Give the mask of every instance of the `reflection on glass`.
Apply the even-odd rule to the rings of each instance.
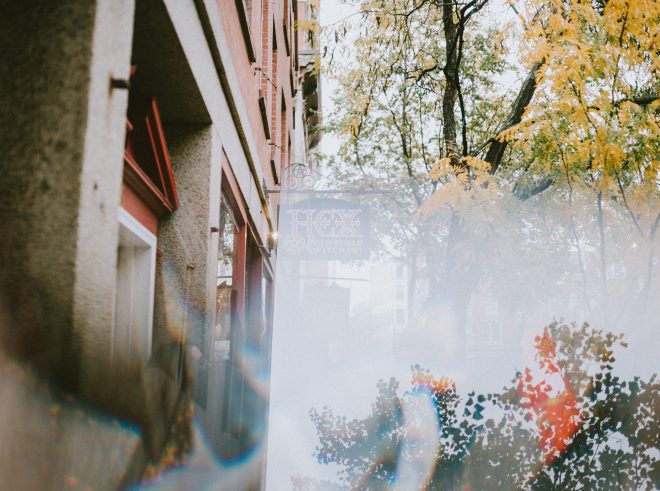
[[[627,347],[623,336],[594,329],[587,324],[580,326],[553,322],[534,340],[535,366],[517,374],[509,384],[496,393],[469,392],[461,397],[454,381],[446,378],[436,379],[429,371],[413,366],[411,389],[401,393],[398,380],[381,381],[367,417],[348,420],[327,407],[310,413],[320,440],[315,453],[319,462],[338,464],[340,481],[352,489],[653,489],[658,485],[658,437],[657,416],[659,383],[656,377],[623,379],[614,375],[614,352]],[[297,475],[293,480],[295,490],[322,489],[319,480]],[[426,404],[433,408],[433,417],[425,419],[418,410]]]
[[[236,225],[230,210],[223,200],[220,210],[220,227],[217,282],[217,306],[216,323],[214,335],[214,359],[229,359],[229,343],[231,331],[232,290],[233,280],[233,268],[235,247]]]
[[[567,209],[563,193],[547,194],[543,201],[518,202],[497,190],[461,189],[466,199],[451,206],[437,205],[422,216],[410,205],[410,225],[405,238],[397,234],[398,213],[413,183],[403,181],[389,196],[358,195],[351,198],[370,208],[371,255],[368,261],[278,258],[267,489],[321,490],[648,489],[660,488],[659,384],[656,376],[659,315],[658,243],[635,235],[629,218],[615,202],[608,203],[607,228],[601,230],[593,215],[591,195],[574,193],[573,209]],[[641,222],[652,228],[658,212],[638,215]],[[575,229],[579,229],[579,250],[576,246]],[[282,455],[283,445],[293,450]],[[605,257],[599,244],[607,244]]]
[[[226,452],[233,452],[235,446],[233,438],[227,434],[227,417],[229,398],[231,388],[232,324],[235,306],[233,287],[236,281],[234,267],[237,228],[231,211],[223,199],[220,209],[220,220],[218,248],[216,306],[216,324],[209,337],[208,372],[206,379],[202,379],[197,384],[203,388],[203,397],[197,401],[205,411],[202,415],[205,435],[214,450],[219,454]]]

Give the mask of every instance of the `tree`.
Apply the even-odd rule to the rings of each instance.
[[[525,0],[509,2],[519,21],[498,27],[488,17],[487,0],[457,1],[365,0],[358,3],[361,20],[359,27],[343,24],[333,30],[337,41],[327,67],[339,84],[336,112],[329,130],[348,136],[339,155],[362,172],[373,170],[379,178],[398,169],[410,178],[443,166],[447,158],[458,173],[486,163],[492,175],[504,168],[530,177],[540,169],[529,167],[533,162],[561,175],[565,163],[558,148],[551,146],[562,137],[570,139],[563,150],[575,171],[591,170],[590,180],[631,172],[640,183],[657,179],[657,119],[658,98],[657,61],[654,52],[660,7],[651,0],[618,0],[585,2],[576,0]],[[498,75],[526,68],[527,72],[516,95],[508,95],[498,88]],[[525,200],[554,184],[553,176],[544,176],[536,185],[522,190],[517,180],[516,194]],[[507,43],[523,55],[512,64],[507,62]],[[505,157],[506,150],[512,146],[519,151]],[[346,43],[339,42],[338,31],[344,32]]]
[[[415,441],[405,408],[421,393],[434,405],[437,424],[426,427],[429,432],[436,431],[438,436],[431,468],[415,468],[430,489],[650,489],[660,481],[660,464],[655,453],[660,442],[658,412],[660,383],[655,375],[645,382],[637,377],[625,382],[614,373],[615,352],[627,346],[621,336],[594,329],[587,325],[563,325],[553,322],[536,339],[537,369],[526,369],[498,394],[468,394],[466,401],[458,395],[455,385],[446,379],[436,379],[419,367],[413,367],[412,388],[401,396],[397,381],[381,382],[378,395],[368,418],[350,420],[336,415],[328,408],[310,413],[321,441],[316,454],[320,463],[333,462],[341,466],[340,480],[350,489],[389,489],[397,484],[400,469],[418,458],[414,451],[401,451],[408,440]]]
[[[338,154],[330,163],[334,173],[352,185],[387,187],[397,191],[392,199],[386,199],[380,233],[414,264],[424,263],[433,294],[450,302],[462,320],[471,294],[495,261],[496,250],[479,251],[484,261],[472,260],[479,245],[474,230],[492,227],[502,215],[518,206],[520,215],[556,211],[555,224],[561,222],[566,247],[577,262],[574,273],[587,313],[597,310],[596,300],[606,306],[619,285],[609,269],[633,249],[647,257],[643,284],[626,285],[647,306],[654,273],[658,268],[656,236],[660,220],[658,149],[658,64],[654,49],[658,33],[659,5],[653,1],[524,0],[508,2],[514,19],[503,26],[495,25],[487,0],[367,0],[358,2],[360,24],[341,23],[332,29],[338,41],[328,68],[339,84],[336,110],[328,129],[345,138]],[[522,79],[515,94],[502,90],[499,83],[515,73]],[[596,285],[592,268],[597,264],[600,277]],[[610,239],[620,235],[630,238],[625,242]],[[550,234],[541,223],[537,233]]]

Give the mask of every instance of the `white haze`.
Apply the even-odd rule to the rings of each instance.
[[[419,364],[437,376],[453,379],[459,393],[499,391],[520,371],[534,364],[534,339],[550,321],[587,322],[602,330],[625,333],[630,348],[617,353],[616,374],[647,377],[658,370],[656,348],[660,330],[659,246],[638,235],[620,204],[605,203],[605,261],[603,266],[595,198],[585,192],[574,195],[573,217],[577,228],[571,228],[567,193],[561,188],[523,203],[508,199],[460,208],[469,235],[462,244],[467,261],[477,264],[477,285],[451,285],[470,290],[470,313],[466,328],[439,293],[443,279],[434,287],[420,274],[412,302],[408,269],[402,283],[397,276],[397,265],[410,263],[409,251],[391,247],[398,240],[387,236],[387,219],[391,206],[385,197],[356,197],[369,202],[373,232],[381,241],[369,261],[278,261],[275,309],[267,467],[267,490],[278,491],[292,488],[291,477],[296,475],[337,482],[337,466],[319,464],[313,454],[319,441],[308,411],[326,406],[350,419],[368,416],[379,379],[398,378],[404,388],[410,385],[411,365]],[[414,225],[423,237],[408,247],[418,251],[421,269],[443,271],[451,211],[441,206],[433,216]],[[307,290],[341,287],[351,292],[347,324],[334,324],[324,301],[305,301]],[[321,0],[321,25],[329,25],[355,12],[354,7],[327,0]],[[323,113],[331,114],[335,82],[322,75]],[[322,142],[322,151],[329,156],[337,151],[340,141],[326,133]],[[404,324],[397,324],[396,311],[404,305]],[[398,285],[404,284],[404,303],[397,301]],[[511,77],[502,81],[506,86],[516,84]],[[506,15],[505,11],[495,8],[495,15]],[[648,224],[654,217],[641,217]],[[406,195],[405,185],[398,194]]]
[[[367,416],[376,394],[377,380],[398,377],[404,388],[410,383],[410,365],[419,364],[438,377],[450,377],[463,395],[470,391],[497,392],[524,368],[534,366],[534,338],[553,320],[591,324],[601,330],[625,333],[630,348],[617,353],[616,375],[647,377],[658,369],[655,350],[658,340],[660,288],[658,275],[660,248],[637,234],[623,209],[613,202],[605,205],[605,264],[602,260],[595,200],[590,194],[574,195],[573,226],[565,192],[559,189],[523,203],[504,197],[499,201],[458,206],[465,231],[458,256],[466,268],[465,281],[449,285],[451,291],[468,291],[467,319],[462,320],[446,297],[443,275],[451,210],[445,206],[416,224],[420,237],[396,258],[375,244],[369,262],[292,261],[281,259],[278,264],[273,350],[268,463],[268,490],[290,489],[293,474],[336,480],[337,467],[318,464],[313,456],[318,437],[309,417],[309,409],[329,406],[335,414],[357,419]],[[373,234],[378,235],[377,227],[386,227],[387,198],[360,198],[369,201]],[[351,293],[346,313],[338,312],[330,297],[343,288]],[[415,294],[411,301],[410,252],[417,251],[418,267]],[[435,276],[439,281],[433,286],[427,278]],[[642,217],[642,223],[650,223],[652,217]],[[403,322],[396,314],[403,308]],[[387,236],[382,240],[392,249]]]

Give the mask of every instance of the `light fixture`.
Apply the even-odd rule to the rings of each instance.
[[[277,231],[273,231],[269,234],[267,242],[268,250],[271,251],[271,250],[276,248],[277,247],[277,243],[278,235]]]

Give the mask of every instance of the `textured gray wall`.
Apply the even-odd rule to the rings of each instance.
[[[27,491],[87,489],[116,491],[131,472],[137,460],[144,462],[138,428],[125,426],[100,412],[91,411],[88,407],[69,401],[64,401],[37,381],[22,368],[11,363],[3,363],[5,369],[0,374],[0,439],[0,474],[1,489]]]
[[[1,288],[8,318],[1,328],[2,344],[8,352],[26,360],[62,387],[92,395],[98,388],[98,376],[107,375],[112,324],[117,236],[117,219],[123,163],[122,159],[127,95],[125,90],[111,90],[110,78],[127,78],[129,73],[133,10],[133,0],[3,2],[0,41],[3,47],[0,72],[2,78],[0,142],[4,151],[0,176],[0,237]]]
[[[37,369],[37,378],[21,379],[9,361],[0,359],[0,383],[3,423],[0,434],[7,450],[0,455],[0,476],[11,476],[10,489],[70,489],[72,478],[95,489],[116,489],[142,450],[139,432],[125,430],[109,419],[96,419],[88,405],[63,401],[56,391],[43,389],[43,379],[95,402],[103,400],[103,392],[121,384],[109,363],[116,267],[117,219],[123,163],[122,159],[127,91],[110,89],[110,78],[128,78],[133,22],[133,0],[51,0],[29,1],[0,1],[0,145],[4,148],[0,164],[0,349]]]
[[[179,395],[179,383],[185,388],[191,379],[194,360],[191,349],[194,345],[202,351],[204,334],[212,328],[215,317],[215,283],[217,271],[217,233],[211,233],[211,227],[218,225],[219,205],[219,143],[209,124],[166,125],[166,133],[179,200],[179,207],[172,215],[161,218],[159,225],[158,247],[161,254],[157,270],[153,340],[153,364],[158,369],[149,369],[145,372],[147,404],[147,411],[143,429],[150,447],[157,451],[167,440],[168,422],[173,420],[182,403],[180,397],[190,397],[191,391],[187,390]],[[187,346],[182,353],[180,346]]]
[[[80,192],[75,263],[74,314],[74,328],[82,348],[80,392],[87,398],[110,407],[116,395],[116,388],[125,388],[127,380],[115,371],[110,362],[114,309],[118,231],[117,215],[120,199],[123,168],[123,153],[126,123],[127,90],[110,88],[111,78],[128,79],[130,72],[134,7],[134,0],[97,0],[98,4],[93,41],[93,58],[89,71],[88,112],[82,168],[80,174]],[[99,380],[106,380],[107,384],[99,384]]]
[[[217,227],[219,219],[219,200],[220,144],[210,125],[176,125],[167,125],[166,132],[180,204],[174,214],[161,220],[158,241],[162,254],[157,285],[154,331],[155,344],[171,339],[178,332],[185,332],[189,342],[203,349],[204,333],[213,327],[215,315],[215,292],[217,268],[217,247],[218,233],[211,233],[211,227]]]
[[[78,210],[80,199],[80,184],[87,117],[95,1],[64,0],[56,2],[3,2],[0,17],[0,43],[2,50],[0,61],[0,144],[3,151],[0,176],[0,253],[2,297],[6,305],[6,316],[1,327],[2,345],[11,353],[30,361],[44,373],[66,386],[75,388],[80,365],[79,342],[73,331],[73,307]]]

